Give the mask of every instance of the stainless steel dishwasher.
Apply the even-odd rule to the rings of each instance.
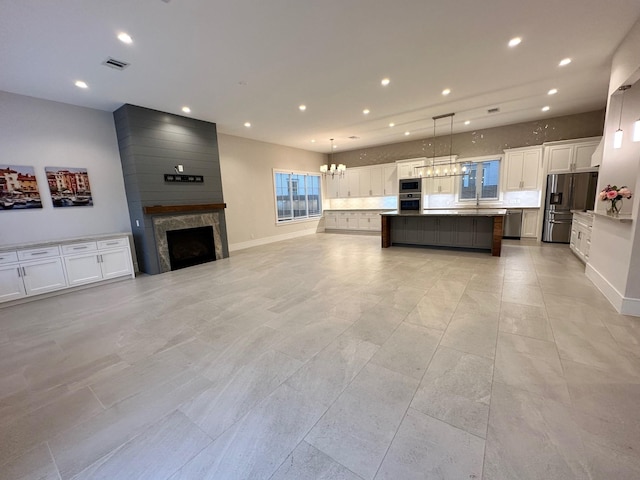
[[[504,221],[503,238],[508,238],[521,239],[521,232],[523,209],[507,209],[506,215]]]

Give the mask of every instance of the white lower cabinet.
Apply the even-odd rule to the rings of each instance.
[[[61,259],[57,257],[34,262],[24,262],[11,265],[0,266],[0,302],[7,301],[23,297],[27,295],[35,295],[49,292],[65,288],[67,285]]]
[[[64,257],[65,266],[67,273],[69,282],[69,286],[75,286],[102,280],[102,274],[98,254],[94,253],[81,255],[70,256]]]
[[[570,248],[579,259],[586,263],[588,262],[590,248],[592,224],[593,218],[587,215],[574,214],[572,224],[570,240]]]
[[[86,241],[79,243],[64,243],[53,246],[0,252],[0,303],[26,297],[123,276],[133,276],[133,267],[128,237],[121,237],[106,240]]]
[[[336,211],[332,212],[325,212],[325,230],[341,230],[364,231],[381,231],[381,222],[380,211]]]
[[[0,266],[0,302],[8,301],[23,297],[26,293],[21,273],[21,267],[15,265],[10,266]]]
[[[119,250],[101,251],[100,255],[100,263],[103,279],[109,279],[132,274],[131,258],[128,249],[117,249]]]
[[[522,222],[521,237],[526,238],[538,238],[538,233],[539,209],[524,209],[523,212]]]

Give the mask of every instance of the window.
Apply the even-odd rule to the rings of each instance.
[[[500,159],[494,159],[486,161],[465,163],[464,165],[467,169],[467,173],[461,177],[460,192],[459,198],[461,201],[468,200],[474,200],[477,198],[481,200],[498,200],[498,190],[500,163]]]
[[[305,173],[274,172],[275,194],[277,218],[278,223],[301,219],[320,216],[322,212],[321,205],[321,190],[320,175]]]

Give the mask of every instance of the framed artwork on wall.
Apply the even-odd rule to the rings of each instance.
[[[0,210],[15,210],[37,208],[42,208],[41,199],[34,168],[29,166],[23,166],[0,164]]]
[[[61,167],[45,167],[46,176],[52,200],[54,207],[93,206],[90,184],[87,169],[83,168]]]

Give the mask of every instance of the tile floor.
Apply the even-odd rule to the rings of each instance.
[[[0,310],[0,479],[18,479],[222,479],[396,479],[639,479],[640,471],[640,319],[618,315],[583,274],[584,267],[564,245],[538,245],[507,241],[500,259],[484,253],[405,248],[380,249],[378,237],[320,234],[238,252],[229,259],[158,276],[146,276]]]

